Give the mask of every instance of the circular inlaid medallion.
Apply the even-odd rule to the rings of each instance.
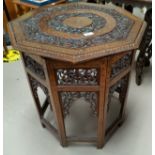
[[[92,20],[87,17],[82,17],[76,16],[78,17],[71,17],[64,20],[63,23],[71,27],[76,28],[82,28],[86,26],[90,26],[88,25],[92,24]]]
[[[111,31],[115,28],[116,24],[116,20],[108,14],[93,10],[90,13],[90,10],[84,10],[86,11],[80,10],[77,11],[71,10],[67,12],[69,13],[62,12],[54,16],[55,17],[49,16],[44,16],[44,17],[40,19],[39,25],[41,30],[46,34],[48,34],[58,36],[62,36],[67,39],[71,37],[71,33],[72,34],[72,38],[76,39],[80,39],[88,37],[92,37],[92,35],[84,35],[87,34],[93,34],[93,36],[97,36],[101,34],[105,34]],[[75,23],[77,22],[79,25],[79,27],[74,27],[72,23],[74,23],[69,19],[74,19]],[[80,21],[80,22],[75,20],[82,19],[88,19],[86,20]],[[88,26],[88,20],[91,20],[91,22]],[[63,22],[67,20],[67,24],[66,24]],[[87,26],[86,24],[87,22]]]

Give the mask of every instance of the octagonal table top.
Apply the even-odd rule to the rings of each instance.
[[[137,49],[139,45],[143,35],[146,25],[146,23],[139,18],[120,8],[113,5],[102,5],[77,2],[79,3],[70,3],[57,6],[46,6],[33,11],[13,21],[9,24],[10,32],[11,39],[14,47],[19,50],[25,52],[55,59],[67,61],[74,63],[93,59],[129,50]]]

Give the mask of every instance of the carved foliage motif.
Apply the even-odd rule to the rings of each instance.
[[[41,88],[47,97],[49,97],[48,90],[48,89],[39,82],[33,78],[34,77],[29,76],[29,81],[30,79],[31,86],[33,90],[33,92],[36,98],[37,97],[38,98],[37,90],[39,86]]]
[[[119,99],[121,103],[122,103],[124,99],[126,94],[126,90],[128,83],[128,75],[125,76],[125,77],[121,79],[112,86],[110,87],[109,91],[108,102],[107,111],[109,111],[111,100],[111,99],[114,94],[114,92],[117,92],[119,95]]]
[[[45,79],[45,76],[43,68],[41,65],[29,56],[25,54],[23,54],[24,58],[25,66],[29,69],[34,73],[40,77],[40,78]]]
[[[90,107],[94,116],[95,115],[97,114],[96,110],[97,104],[97,93],[93,92],[61,92],[60,95],[62,103],[63,108],[64,116],[67,116],[69,114],[70,108],[74,101],[75,101],[80,98],[84,98],[86,101],[90,103]]]
[[[116,62],[113,64],[112,64],[111,68],[112,66],[111,70],[111,74],[110,77],[112,78],[119,74],[122,70],[130,66],[131,65],[132,57],[132,52],[129,53],[125,55]]]
[[[48,23],[49,27],[52,27],[58,31],[61,31],[73,33],[81,33],[92,32],[97,30],[105,26],[106,21],[103,18],[92,13],[73,13],[69,14],[67,13],[62,15],[62,14],[55,17],[51,20],[50,19]],[[81,28],[77,28],[71,27],[63,23],[64,20],[70,17],[87,17],[91,19],[92,20],[92,24],[91,24],[87,26],[85,26]]]
[[[73,84],[78,85],[97,85],[98,83],[97,77],[98,75],[98,70],[96,69],[58,69],[56,73],[57,73],[58,84],[61,85],[69,85]]]

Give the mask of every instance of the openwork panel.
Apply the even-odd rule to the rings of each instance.
[[[29,79],[34,93],[37,97],[38,96],[37,92],[37,88],[40,87],[42,89],[46,96],[48,96],[48,89],[42,84],[35,79],[31,76],[29,74]]]
[[[35,101],[37,105],[38,110],[41,118],[45,122],[53,129],[57,132],[57,127],[56,122],[54,117],[53,108],[51,104],[50,98],[48,90],[44,85],[39,82],[34,78],[30,75],[28,75],[30,82],[32,90],[34,95]]]
[[[25,65],[25,66],[35,74],[41,78],[41,79],[45,79],[45,75],[44,71],[43,66],[34,60],[33,58],[26,54],[23,54]]]
[[[76,69],[72,68],[74,69],[57,69],[56,71],[57,79],[57,83],[60,85],[97,85],[99,83],[98,80],[98,76],[99,72],[98,69],[94,68],[88,69],[79,68],[81,69]]]
[[[112,64],[111,69],[111,73],[110,77],[112,78],[116,76],[124,69],[130,66],[131,65],[132,57],[132,52],[130,52],[128,53],[119,59],[119,60]]]
[[[60,95],[61,100],[63,109],[64,116],[66,116],[70,113],[70,109],[73,103],[77,101],[75,100],[81,99],[79,98],[83,99],[90,104],[90,107],[93,115],[96,115],[97,113],[97,104],[98,96],[96,92],[61,92]]]
[[[96,92],[60,92],[60,96],[62,108],[63,110],[66,133],[66,136],[69,137],[74,137],[74,139],[87,138],[94,137],[92,138],[97,137],[97,126],[98,128],[97,119],[97,113],[98,93]]]
[[[109,92],[108,100],[107,111],[107,128],[112,127],[110,126],[114,124],[116,120],[120,119],[121,110],[124,102],[125,100],[126,92],[128,85],[128,75],[127,75],[121,79],[112,86],[110,87]]]

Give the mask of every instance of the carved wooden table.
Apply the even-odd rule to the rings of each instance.
[[[98,148],[101,148],[109,137],[120,124],[124,121],[126,100],[130,73],[134,58],[134,50],[138,48],[146,26],[145,22],[120,8],[112,5],[100,5],[84,3],[72,3],[53,7],[44,7],[27,14],[10,23],[10,34],[13,46],[17,49],[21,51],[26,73],[42,125],[58,135],[62,146],[66,146],[70,142],[89,142],[96,143]],[[46,116],[47,108],[57,124],[50,122]],[[45,102],[41,103],[39,96],[40,88],[46,96]],[[87,112],[90,119],[84,121],[85,117],[82,117],[82,111]],[[66,122],[68,118],[74,125],[74,128]],[[117,114],[112,120],[113,114]],[[81,120],[82,124],[78,125]],[[76,131],[79,132],[76,136]],[[86,128],[88,129],[86,133]],[[89,135],[89,130],[91,130]]]

